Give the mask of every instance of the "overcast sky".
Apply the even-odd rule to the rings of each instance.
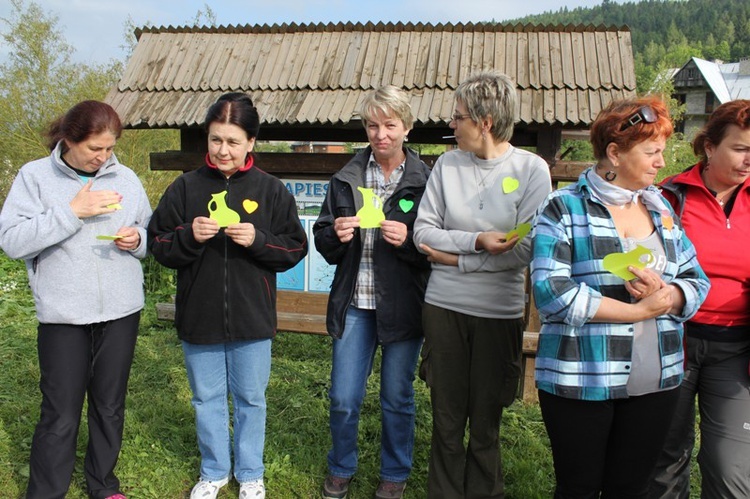
[[[137,27],[147,26],[192,25],[198,11],[204,11],[207,4],[214,13],[218,24],[225,25],[337,22],[419,22],[428,23],[497,21],[501,22],[528,15],[558,10],[564,6],[573,9],[577,7],[591,7],[601,4],[601,0],[383,0],[377,1],[357,0],[82,0],[36,0],[48,15],[56,15],[66,40],[76,51],[74,60],[97,63],[124,58],[125,25],[129,16]],[[0,0],[0,18],[7,18],[11,8],[9,0]],[[5,59],[8,49],[4,41],[0,41],[0,62]],[[32,0],[23,0],[27,6]],[[0,29],[5,30],[6,25],[0,25]]]

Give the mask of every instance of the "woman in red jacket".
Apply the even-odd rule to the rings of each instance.
[[[664,196],[671,202],[696,250],[699,262],[711,281],[711,290],[697,314],[686,325],[686,371],[680,390],[680,402],[653,480],[651,497],[685,498],[689,497],[690,461],[695,439],[695,399],[697,395],[701,417],[701,443],[698,459],[702,477],[701,498],[750,497],[750,377],[748,370],[750,359],[750,259],[746,256],[750,243],[750,154],[750,100],[735,100],[719,106],[693,141],[693,148],[700,161],[682,173],[668,179],[662,184]]]

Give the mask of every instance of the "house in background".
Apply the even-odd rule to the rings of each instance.
[[[750,57],[746,57],[735,63],[724,63],[720,61],[709,61],[694,57],[672,75],[674,90],[673,98],[686,106],[685,114],[681,123],[677,124],[677,131],[683,132],[688,139],[692,138],[695,134],[705,123],[708,117],[716,107],[731,100],[742,99],[750,99]]]

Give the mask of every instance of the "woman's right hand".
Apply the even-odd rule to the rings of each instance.
[[[220,228],[216,220],[203,216],[194,218],[192,225],[193,236],[197,242],[202,243],[207,241],[217,235]]]
[[[334,230],[339,240],[343,243],[348,243],[353,239],[355,230],[360,226],[360,218],[356,216],[352,217],[339,217],[334,220]]]
[[[120,207],[114,206],[122,201],[122,196],[116,192],[111,190],[103,190],[91,191],[93,183],[90,179],[69,203],[72,210],[77,218],[82,219],[117,211]]]
[[[644,317],[640,320],[645,320],[669,313],[673,306],[673,296],[670,286],[665,285],[651,294],[640,300],[635,305],[642,313]]]
[[[477,250],[483,250],[493,255],[495,255],[506,252],[512,249],[518,241],[518,236],[514,235],[511,239],[506,239],[506,234],[501,232],[494,231],[480,232],[476,240],[475,246]]]

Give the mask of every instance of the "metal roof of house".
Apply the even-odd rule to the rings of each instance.
[[[356,112],[365,93],[384,84],[392,84],[409,91],[416,120],[415,126],[446,126],[452,113],[454,90],[463,79],[474,71],[494,68],[510,76],[517,84],[519,125],[538,126],[587,127],[610,100],[636,95],[630,30],[626,27],[502,25],[490,23],[446,24],[350,24],[293,24],[214,27],[175,27],[145,28],[136,31],[138,42],[119,83],[105,99],[118,111],[127,128],[180,128],[201,126],[207,107],[226,91],[243,91],[251,95],[260,112],[262,123],[281,127],[310,126],[337,127],[360,126]]]
[[[696,66],[702,74],[706,82],[721,104],[731,100],[730,93],[721,71],[719,64],[701,59],[693,56],[692,60],[694,61]]]

